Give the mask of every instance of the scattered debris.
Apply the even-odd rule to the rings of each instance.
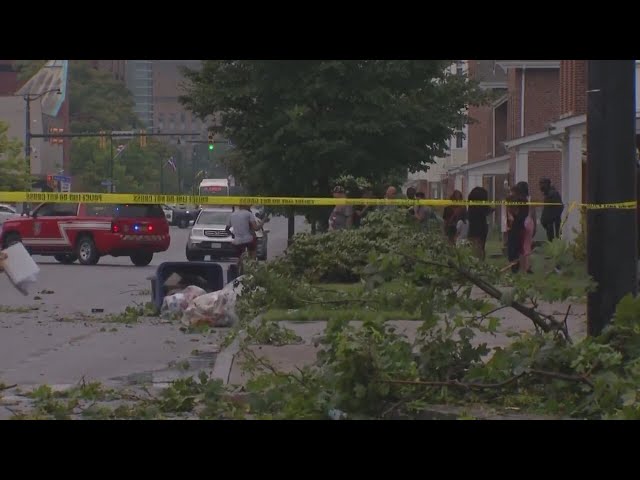
[[[92,308],[91,311],[91,313],[104,313],[104,308]]]

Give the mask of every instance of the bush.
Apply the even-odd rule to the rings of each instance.
[[[306,234],[298,234],[280,262],[289,266],[294,274],[305,277],[309,281],[340,283],[355,282],[361,279],[363,269],[371,259],[380,254],[388,252],[401,243],[413,238],[417,247],[426,242],[426,235],[422,229],[406,215],[405,209],[399,208],[395,210],[375,210],[367,215],[359,229],[341,230],[316,235]]]

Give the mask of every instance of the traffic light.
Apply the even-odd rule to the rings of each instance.
[[[213,132],[209,132],[208,135],[208,148],[210,151],[214,149],[214,134]]]
[[[139,142],[140,140],[140,147],[145,147],[147,144],[146,134],[145,136],[146,131],[145,130],[141,130],[140,133]]]
[[[99,138],[99,148],[103,149],[106,148],[106,132],[104,131],[100,131],[101,136]]]
[[[49,133],[52,137],[49,137],[49,143],[52,145],[59,145],[63,144],[63,139],[60,137],[53,136],[55,135],[63,133],[64,129],[60,128],[53,127],[49,128]]]

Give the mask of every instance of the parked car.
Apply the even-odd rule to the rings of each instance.
[[[206,256],[210,256],[212,260],[216,260],[232,258],[237,258],[237,251],[232,242],[232,236],[227,233],[226,228],[232,209],[216,208],[214,209],[203,209],[198,216],[189,235],[186,247],[186,256],[188,261],[202,261]],[[261,229],[256,232],[257,238],[257,249],[256,256],[258,260],[267,260],[268,230]]]
[[[172,210],[172,218],[171,225],[176,225],[180,228],[187,228],[191,222],[195,221],[200,211],[199,207],[191,205],[179,204],[170,207]]]
[[[55,203],[45,203],[40,205],[27,216],[9,219],[3,225],[0,242],[4,248],[19,241],[33,254],[52,256],[60,263],[69,264],[78,260],[83,265],[96,265],[102,256],[129,256],[135,266],[147,266],[152,260],[154,253],[166,251],[170,244],[169,226],[160,205],[69,204]]]
[[[8,205],[4,204],[0,204],[0,225],[2,225],[6,220],[20,216],[15,207]]]

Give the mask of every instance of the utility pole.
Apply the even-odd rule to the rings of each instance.
[[[635,201],[637,197],[637,175],[635,133],[635,60],[592,60],[588,62],[587,119],[587,172],[588,188],[587,203],[602,204]],[[588,296],[588,335],[598,335],[612,319],[617,304],[628,293],[636,294],[638,287],[637,271],[638,253],[637,209],[588,209],[587,220],[587,250],[588,272],[598,284],[596,290]]]
[[[113,150],[113,136],[110,136],[110,170],[109,177],[110,179],[109,192],[112,193],[114,192],[114,166],[115,160]]]

